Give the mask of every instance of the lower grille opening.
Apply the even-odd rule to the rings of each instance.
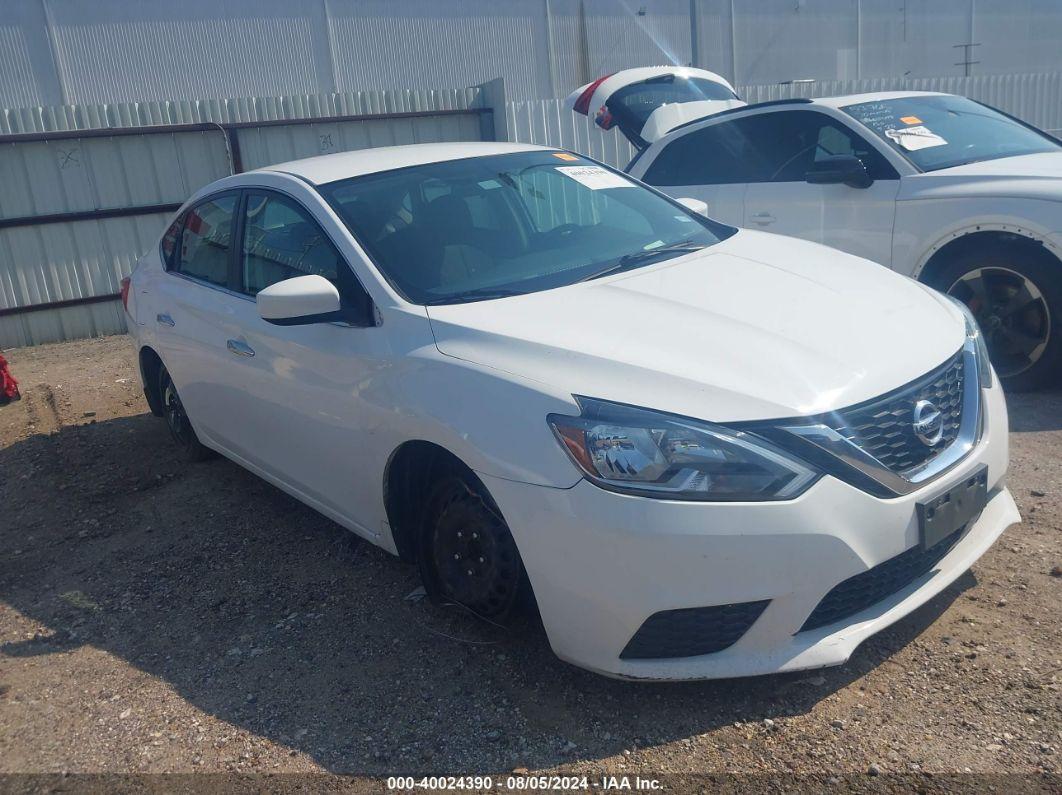
[[[952,548],[966,529],[962,528],[925,551],[918,545],[860,574],[853,576],[834,587],[820,602],[801,628],[800,632],[816,629],[833,623],[856,614],[889,597],[932,569]]]
[[[655,613],[647,619],[631,639],[620,655],[620,659],[655,659],[689,657],[718,652],[736,643],[760,616],[771,600],[704,607],[676,609]]]

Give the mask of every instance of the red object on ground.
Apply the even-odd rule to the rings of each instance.
[[[18,383],[11,373],[6,359],[0,354],[0,405],[20,398],[18,387]]]

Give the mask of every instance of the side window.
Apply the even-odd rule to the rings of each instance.
[[[762,170],[756,182],[803,182],[813,164],[828,156],[848,154],[860,157],[874,179],[896,178],[896,173],[880,153],[855,132],[823,113],[801,110],[788,110],[760,114],[743,118],[741,122],[755,157],[762,163]]]
[[[341,281],[354,282],[353,274],[318,223],[298,203],[279,194],[266,192],[249,192],[247,196],[241,268],[243,291],[253,295],[276,282],[303,275],[320,275],[336,284],[342,294],[349,287]]]
[[[174,263],[177,241],[183,221],[183,217],[177,217],[170,225],[163,236],[161,242],[160,249],[165,269],[169,270],[174,268]]]
[[[205,201],[194,207],[185,215],[183,229],[180,238],[180,249],[175,269],[182,274],[220,286],[228,286],[229,259],[232,242],[233,219],[238,196],[232,194]]]
[[[748,183],[760,180],[766,167],[761,157],[748,139],[743,123],[747,119],[736,119],[689,132],[667,145],[650,166],[643,180],[654,186]]]

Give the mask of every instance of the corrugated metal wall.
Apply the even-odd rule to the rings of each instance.
[[[318,124],[271,126],[238,129],[237,133],[245,169],[251,169],[274,163],[322,154],[383,146],[445,141],[481,140],[480,120],[476,116],[464,115],[452,115],[340,122],[323,122]]]
[[[136,103],[118,106],[73,106],[0,113],[1,133],[61,134],[60,139],[0,141],[0,245],[0,347],[13,347],[124,331],[124,317],[116,300],[13,313],[4,310],[114,295],[140,255],[156,242],[173,208],[201,186],[233,172],[235,153],[246,170],[277,162],[331,152],[397,144],[494,138],[489,111],[483,110],[481,88],[437,91],[368,92],[317,96],[236,99],[217,102]],[[220,126],[190,131],[158,131],[157,126],[130,134],[132,128],[149,125],[202,124],[210,120],[233,126],[231,143]],[[165,209],[144,214],[68,219],[68,215],[157,207]],[[111,134],[99,131],[104,125],[122,128]]]
[[[195,188],[231,173],[223,133],[215,131],[39,141],[0,145],[0,183],[6,186],[0,197],[0,221],[108,209],[180,204]],[[164,212],[136,216],[67,221],[0,228],[0,308],[5,309],[116,294],[121,278],[130,272],[138,257],[156,240],[168,214]],[[123,331],[123,317],[111,302],[0,317],[0,345],[7,347]]]
[[[0,230],[0,306],[23,306],[24,297],[36,295],[47,300],[59,300],[97,295],[112,295],[117,291],[120,279],[130,272],[140,254],[156,241],[166,220],[166,214],[140,216]],[[125,331],[124,315],[119,301],[109,301],[0,316],[0,347],[14,347],[117,333]]]
[[[907,79],[878,79],[842,81],[822,81],[810,84],[737,86],[738,93],[750,103],[797,97],[831,96],[876,91],[899,90],[939,91],[967,96],[1001,109],[1054,134],[1062,135],[1062,73]],[[633,158],[634,150],[618,131],[603,132],[587,118],[564,108],[561,99],[506,102],[506,124],[509,140],[561,147],[577,151],[622,169]]]
[[[212,123],[228,124],[343,116],[406,113],[446,110],[465,110],[485,107],[484,89],[479,85],[460,89],[429,90],[365,91],[277,96],[252,96],[222,99],[177,100],[46,106],[23,108],[0,108],[0,134],[9,134],[160,125]]]
[[[157,204],[180,203],[196,188],[230,172],[224,138],[220,131],[101,137],[17,143],[0,146],[0,182],[5,186],[0,198],[0,219]]]
[[[507,130],[510,141],[560,147],[581,153],[618,168],[623,168],[633,156],[635,151],[625,138],[616,131],[603,132],[586,117],[575,113],[564,107],[562,99],[547,99],[506,103]]]
[[[390,90],[419,85],[461,87],[504,77],[512,101],[556,97],[608,71],[656,63],[690,64],[718,71],[734,83],[755,84],[806,78],[829,80],[965,74],[964,60],[973,60],[971,74],[1023,73],[1058,69],[1058,42],[1062,34],[1062,3],[1053,0],[669,0],[306,0],[297,3],[285,0],[4,0],[0,26],[0,107],[201,99],[213,97],[312,94],[360,90]],[[968,57],[961,44],[975,43]]]

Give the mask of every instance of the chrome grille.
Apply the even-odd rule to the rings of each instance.
[[[830,427],[897,474],[903,475],[929,462],[947,448],[958,436],[962,419],[963,401],[964,359],[961,351],[943,365],[923,377],[893,393],[864,404],[840,411],[828,420]],[[922,400],[931,401],[941,413],[944,434],[937,444],[929,446],[916,435],[913,424],[915,405]]]

